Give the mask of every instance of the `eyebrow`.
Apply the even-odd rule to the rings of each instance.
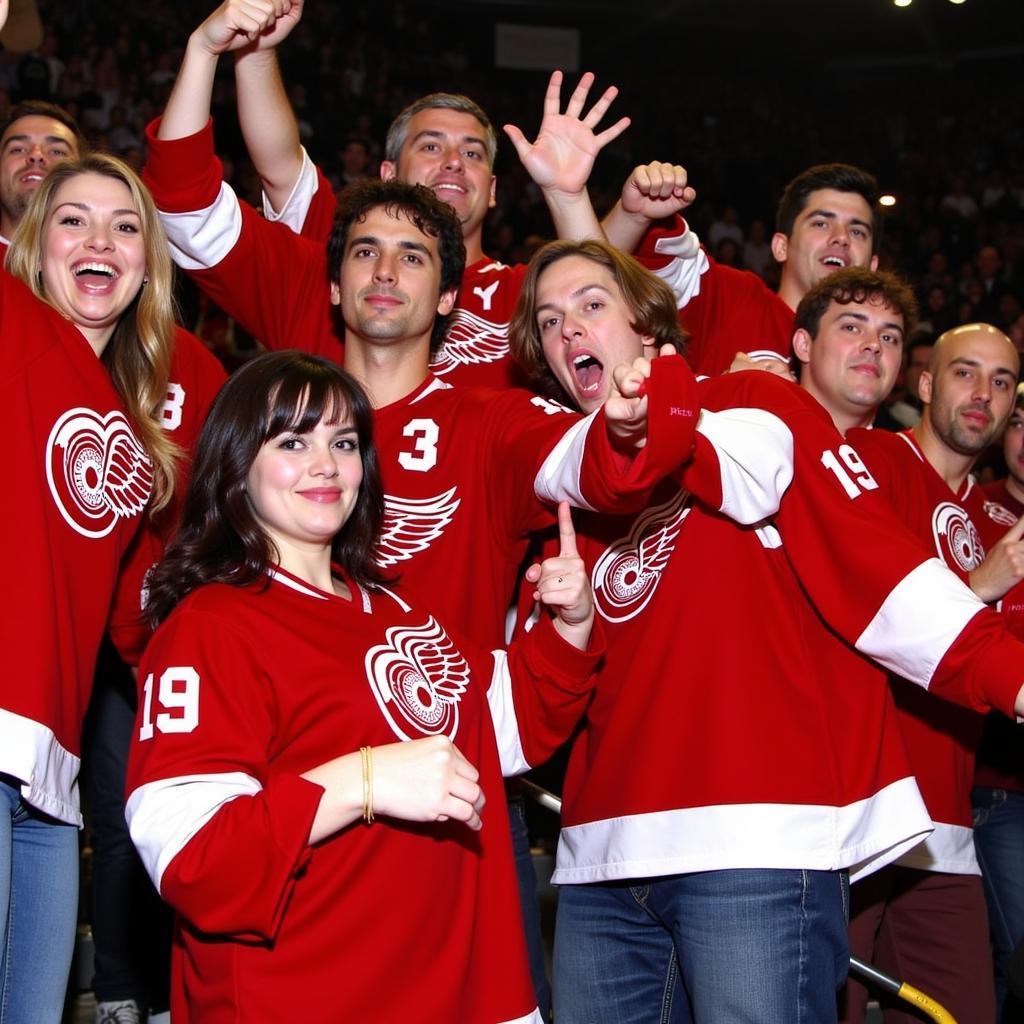
[[[607,288],[597,283],[593,283],[584,285],[572,292],[569,298],[575,299],[592,290],[598,290],[606,294],[610,294]],[[557,310],[559,307],[552,303],[542,303],[535,307],[535,313],[545,309]]]
[[[818,208],[805,212],[808,219],[817,216],[832,220],[837,220],[838,216],[834,211]],[[869,234],[873,229],[870,222],[858,217],[855,217],[850,220],[850,224],[863,227],[869,231]]]
[[[967,357],[958,357],[950,361],[950,367],[960,365],[975,368],[981,368],[981,364],[980,360]],[[1017,373],[1013,370],[1007,367],[998,367],[993,371],[995,375],[1004,375],[1016,379]]]
[[[425,137],[435,139],[446,139],[450,137],[448,133],[439,130],[431,129],[425,129],[418,132],[412,139],[413,144]],[[458,138],[463,143],[471,143],[486,148],[485,140],[480,137],[469,135],[464,135]]]
[[[429,259],[433,260],[433,253],[425,244],[414,241],[406,240],[401,240],[396,243],[399,248],[406,251],[414,251],[421,253]],[[372,236],[359,236],[349,241],[346,251],[350,251],[355,247],[359,245],[371,245],[382,248],[383,244],[379,238]]]
[[[862,323],[869,323],[868,314],[851,311],[843,311],[836,320],[853,319]],[[884,321],[878,326],[901,333],[901,335],[905,333],[902,325],[894,321]]]
[[[72,201],[68,200],[61,203],[53,208],[54,213],[66,206],[69,206],[87,213],[93,209],[88,203]],[[123,208],[121,209],[116,209],[112,211],[113,216],[122,216],[129,215],[137,217],[141,220],[141,216],[135,209]]]
[[[18,141],[31,141],[32,137],[30,134],[18,133],[7,137],[3,142],[3,147],[6,148],[11,142]],[[43,142],[47,144],[59,143],[70,148],[71,144],[67,139],[61,136],[53,135],[48,135],[43,138]]]

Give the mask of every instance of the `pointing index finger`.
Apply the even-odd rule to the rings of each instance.
[[[558,506],[558,522],[560,545],[559,557],[579,557],[576,542],[576,536],[573,523],[571,508],[567,502],[560,502]]]

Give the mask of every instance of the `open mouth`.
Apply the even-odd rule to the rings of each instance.
[[[847,266],[846,262],[841,257],[835,256],[826,256],[821,261],[824,266],[840,269]]]
[[[592,355],[584,352],[578,352],[571,361],[571,368],[581,394],[591,394],[600,390],[603,374],[603,364]]]
[[[119,275],[115,268],[106,263],[94,262],[88,262],[79,264],[73,268],[73,273],[76,279],[91,281],[98,283],[109,283],[117,279]]]

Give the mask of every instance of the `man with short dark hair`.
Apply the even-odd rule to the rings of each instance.
[[[776,231],[771,240],[772,254],[782,266],[781,284],[776,295],[757,274],[724,266],[714,261],[678,213],[693,197],[684,167],[661,163],[637,168],[623,190],[623,198],[604,222],[605,230],[640,243],[637,256],[670,284],[676,296],[682,324],[694,338],[688,358],[699,373],[716,374],[728,370],[737,351],[748,354],[736,367],[758,367],[784,373],[788,370],[793,312],[806,292],[827,275],[849,266],[876,268],[879,221],[876,208],[878,185],[872,174],[851,165],[835,163],[812,166],[788,183],[778,206]],[[660,196],[660,219],[649,231],[647,218],[630,213],[630,205],[643,196]]]
[[[30,100],[15,104],[0,128],[0,245],[8,243],[27,206],[29,200],[50,167],[61,160],[76,157],[85,150],[85,141],[71,115],[62,108],[46,101]]]

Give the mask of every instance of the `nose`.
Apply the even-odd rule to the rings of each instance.
[[[332,478],[338,475],[338,468],[335,449],[325,444],[316,446],[313,450],[310,471],[311,475],[320,476],[326,478]]]
[[[989,404],[992,398],[992,381],[985,375],[979,374],[972,392],[972,400],[982,402]]]
[[[582,324],[571,315],[567,315],[563,318],[562,327],[562,336],[564,341],[571,342],[583,336],[584,332]]]
[[[107,224],[99,220],[95,220],[90,226],[89,234],[85,242],[86,247],[98,252],[108,251],[114,248],[111,232]]]
[[[393,255],[386,253],[382,253],[377,259],[374,268],[374,281],[386,285],[393,285],[397,278],[396,260]]]
[[[464,170],[463,157],[458,147],[450,146],[445,150],[443,162],[446,169],[462,172]]]
[[[29,165],[41,165],[45,166],[47,162],[46,157],[41,147],[37,142],[29,151],[26,160]]]

